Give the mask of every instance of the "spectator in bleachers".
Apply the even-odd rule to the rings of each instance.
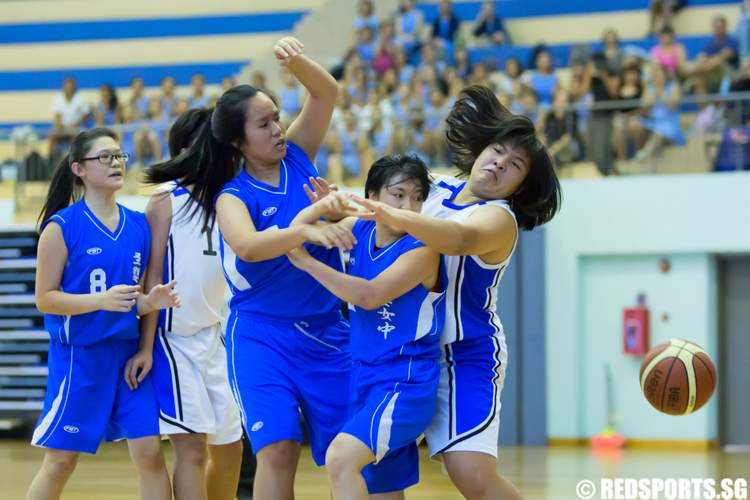
[[[731,72],[739,67],[738,45],[736,40],[727,34],[727,21],[724,16],[718,15],[712,21],[713,37],[698,56],[689,72],[692,78],[686,83],[686,88],[693,88],[696,94],[715,93],[721,89],[723,81],[729,86]]]
[[[539,118],[540,123],[539,128],[542,132],[543,139],[548,149],[549,154],[554,158],[557,167],[579,160],[581,152],[581,145],[577,125],[577,117],[575,112],[568,109],[570,102],[568,91],[559,87],[554,93],[552,106],[549,110],[541,112]]]
[[[510,108],[514,113],[526,116],[536,125],[538,125],[538,117],[537,113],[539,106],[539,99],[534,89],[525,84],[522,84],[519,89],[518,93],[513,96],[511,100]]]
[[[438,42],[438,46],[446,53],[452,53],[454,44],[460,27],[460,20],[454,15],[452,5],[450,0],[440,0],[439,5],[439,11],[438,15],[434,21],[432,27],[432,39]]]
[[[191,109],[208,107],[210,96],[205,91],[205,77],[201,74],[196,74],[191,77],[191,94],[188,103],[188,108]],[[178,116],[181,114],[174,110],[171,115]]]
[[[552,95],[558,84],[558,78],[554,69],[551,53],[547,50],[542,50],[537,53],[535,60],[536,69],[525,73],[523,78],[524,83],[530,86],[536,93],[538,97],[540,106],[544,107],[550,105],[552,100]]]
[[[667,73],[671,73],[680,76],[685,74],[687,70],[686,64],[686,51],[684,46],[675,40],[675,31],[669,26],[664,26],[659,33],[659,43],[652,48],[650,53],[653,62],[660,64]]]
[[[514,57],[510,57],[505,61],[504,72],[500,73],[498,82],[499,88],[503,93],[511,98],[519,93],[522,84],[523,76],[523,68],[519,60]]]
[[[363,182],[366,175],[362,168],[361,157],[362,152],[367,146],[367,140],[357,121],[357,118],[350,108],[342,111],[340,121],[333,135],[333,147],[328,162],[328,180],[332,183],[341,184],[350,179],[355,179],[359,182]]]
[[[223,78],[221,85],[221,92],[222,94],[232,88],[236,86],[237,86],[237,82],[235,78],[230,76]]]
[[[471,70],[471,66],[468,52],[465,48],[457,47],[454,51],[453,63],[453,67],[458,75],[463,79],[464,79],[470,74]]]
[[[59,143],[66,143],[74,137],[79,131],[79,129],[91,115],[91,107],[77,90],[76,80],[72,77],[64,78],[61,92],[55,95],[52,102],[53,124],[53,131],[50,137],[50,151],[55,152]]]
[[[95,118],[97,126],[111,126],[122,122],[121,112],[117,95],[115,90],[111,84],[104,84],[100,86],[100,99],[95,108]]]
[[[162,78],[160,85],[161,95],[161,106],[163,111],[169,116],[173,116],[173,108],[177,102],[176,87],[174,78],[170,76]],[[151,115],[153,107],[150,99],[149,102],[149,115]]]
[[[603,48],[602,53],[604,54],[607,66],[607,70],[612,74],[618,74],[621,70],[623,63],[624,55],[622,51],[618,33],[613,29],[608,29],[603,33],[602,42]]]
[[[374,13],[374,3],[370,0],[359,0],[358,13],[354,20],[354,24],[353,24],[355,32],[360,32],[363,28],[368,27],[374,32],[376,32],[378,28],[378,20]]]
[[[491,86],[489,78],[489,70],[486,63],[482,62],[478,62],[472,66],[471,72],[467,79],[467,83],[470,85],[481,85],[490,87]]]
[[[628,151],[634,138],[638,135],[636,117],[640,110],[640,103],[622,107],[615,111],[613,129],[613,142],[618,160],[624,160],[628,158]],[[641,70],[640,66],[636,63],[631,63],[624,67],[621,75],[619,88],[617,96],[618,100],[627,101],[641,100],[643,93],[643,86]]]
[[[279,104],[281,119],[283,123],[288,124],[297,117],[302,107],[303,99],[303,92],[301,87],[289,71],[284,70],[281,74],[282,78],[283,86],[279,96]]]
[[[393,109],[390,100],[384,97],[375,90],[371,90],[368,95],[368,101],[357,113],[361,129],[366,132],[372,129],[376,114],[389,122],[393,117]]]
[[[667,73],[659,64],[654,64],[651,69],[650,84],[644,89],[643,102],[643,111],[647,113],[646,117],[638,120],[641,130],[635,129],[642,144],[643,138],[648,137],[644,145],[636,154],[636,159],[642,161],[657,155],[664,145],[672,143],[684,145],[684,137],[680,129],[679,114],[680,87],[673,74]]]
[[[422,12],[415,8],[414,0],[400,0],[399,12],[395,18],[396,38],[398,44],[404,49],[405,57],[410,61],[412,53],[420,47],[424,21]]]
[[[260,89],[264,89],[267,87],[266,83],[266,78],[264,73],[260,71],[254,71],[251,75],[250,81],[250,85],[254,86],[256,88]]]
[[[355,48],[364,62],[367,66],[371,65],[375,55],[377,47],[374,30],[369,27],[365,27],[357,32],[357,42]]]
[[[371,165],[373,160],[394,152],[393,148],[392,139],[394,131],[393,123],[391,117],[386,116],[381,112],[380,108],[374,108],[372,116],[372,123],[369,129],[367,142],[369,146],[369,160],[363,160],[364,164]]]
[[[145,94],[145,88],[143,79],[140,77],[134,77],[130,83],[130,96],[128,101],[132,108],[134,119],[139,119],[145,117],[148,112],[148,98]]]
[[[612,143],[614,111],[607,109],[594,109],[589,114],[587,127],[588,131],[587,150],[589,157],[596,165],[602,175],[608,175],[614,172],[614,159]],[[580,95],[584,96],[590,94],[593,104],[616,99],[619,91],[619,76],[611,72],[605,54],[596,52],[588,64],[578,91]]]
[[[648,36],[652,36],[666,26],[671,26],[674,14],[687,4],[687,0],[651,0],[649,14],[649,29]]]
[[[397,47],[394,53],[393,52],[395,69],[398,75],[400,84],[410,82],[413,77],[416,68],[410,63],[403,47]]]
[[[161,161],[167,152],[166,134],[170,119],[169,115],[163,106],[164,98],[159,96],[154,96],[149,99],[148,119],[142,123],[141,129],[135,132],[133,138],[135,153],[135,161],[141,165],[145,165],[148,161]]]
[[[742,6],[735,33],[738,44],[738,49],[739,55],[742,60],[750,58],[750,0],[743,0]]]
[[[473,29],[473,34],[477,42],[481,45],[493,45],[510,44],[510,38],[505,28],[502,20],[496,11],[495,1],[491,0],[485,0],[480,10]]]
[[[378,76],[395,67],[395,59],[391,47],[389,47],[386,41],[382,40],[378,42],[378,44],[371,66],[377,77]]]

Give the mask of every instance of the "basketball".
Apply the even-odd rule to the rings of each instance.
[[[701,408],[710,398],[716,386],[716,369],[708,354],[699,346],[689,341],[676,339],[655,346],[647,353],[640,367],[640,384],[645,397],[654,408],[669,415],[687,415]]]

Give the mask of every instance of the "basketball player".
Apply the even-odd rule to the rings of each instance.
[[[471,86],[464,90],[447,118],[447,138],[457,166],[466,180],[447,177],[435,182],[421,214],[365,199],[356,200],[372,211],[372,218],[397,230],[405,232],[442,254],[449,279],[446,301],[447,314],[442,341],[441,377],[436,415],[426,434],[431,456],[441,457],[454,484],[468,500],[521,498],[514,486],[497,474],[496,460],[498,446],[500,395],[504,379],[507,351],[503,329],[496,312],[497,287],[516,247],[519,227],[528,231],[552,219],[560,205],[560,188],[549,154],[536,136],[533,124],[526,117],[509,114],[487,87]]]
[[[404,232],[394,231],[385,224],[348,217],[337,224],[351,227],[357,242],[350,253],[348,275],[315,259],[302,247],[290,252],[289,258],[296,267],[308,273],[334,294],[351,305],[351,348],[353,365],[351,379],[350,417],[326,452],[326,467],[334,499],[366,499],[370,493],[378,498],[403,499],[403,490],[419,481],[417,441],[431,421],[435,409],[439,376],[438,359],[440,355],[439,340],[445,313],[444,291],[445,281],[440,279],[440,255]],[[374,163],[368,173],[365,188],[366,196],[395,208],[419,212],[430,187],[429,173],[423,162],[415,156],[385,156]],[[314,224],[325,215],[331,198],[343,196],[336,192],[303,210],[295,221]]]
[[[35,296],[38,309],[45,314],[45,326],[51,337],[48,360],[49,372],[44,407],[32,439],[32,445],[46,448],[41,468],[28,488],[27,499],[57,499],[74,469],[80,452],[95,453],[102,439],[126,439],[140,479],[141,499],[171,499],[168,476],[159,444],[158,407],[150,378],[142,378],[137,389],[129,389],[123,376],[126,363],[139,349],[139,332],[137,316],[168,307],[179,307],[180,301],[173,289],[175,281],[153,287],[147,295],[139,293],[141,281],[149,260],[150,246],[149,227],[144,214],[127,209],[116,202],[114,193],[123,187],[127,156],[121,149],[114,132],[103,127],[80,132],[72,141],[70,150],[55,170],[40,221]],[[140,350],[151,350],[148,339],[141,338]]]
[[[300,412],[305,416],[315,462],[323,464],[327,447],[346,419],[347,391],[340,381],[347,380],[351,364],[348,349],[348,324],[340,319],[340,301],[309,276],[293,267],[284,254],[304,243],[314,243],[310,250],[315,257],[341,270],[341,258],[334,246],[351,248],[352,234],[338,228],[305,225],[289,228],[292,219],[309,203],[303,187],[309,177],[318,175],[312,162],[327,130],[337,93],[337,83],[321,66],[302,55],[302,43],[286,36],[273,47],[278,61],[302,83],[309,95],[301,111],[287,132],[279,120],[279,107],[267,92],[244,84],[228,90],[218,99],[208,127],[204,128],[190,149],[163,167],[177,173],[185,185],[193,185],[191,197],[198,202],[207,222],[215,215],[221,231],[219,250],[231,296],[226,338],[230,382],[258,462],[253,497],[261,499],[291,499],[302,434]],[[176,177],[162,178],[154,174],[152,181],[159,182]]]
[[[156,315],[149,315],[143,322],[143,327],[149,335],[157,334],[153,358],[153,380],[160,408],[160,430],[163,435],[168,435],[175,450],[173,487],[176,500],[193,499],[234,500],[242,457],[242,429],[238,410],[229,385],[222,331],[223,310],[227,290],[218,255],[218,228],[212,221],[205,227],[203,214],[191,212],[190,195],[191,187],[179,177],[158,187],[145,210],[152,236],[151,250],[152,254],[146,277],[146,287],[158,283],[164,275],[178,281],[181,299],[187,307],[178,310],[168,309],[160,314],[158,328]],[[176,157],[192,144],[202,128],[208,123],[210,112],[205,109],[192,109],[180,116],[170,129],[169,146],[171,157]],[[130,385],[137,387],[135,372],[127,373]],[[147,181],[156,175],[157,166],[146,171]],[[162,170],[157,173],[161,180],[171,175],[169,170]]]

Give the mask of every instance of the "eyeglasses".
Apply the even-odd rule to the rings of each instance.
[[[103,152],[96,156],[92,157],[81,158],[79,161],[92,160],[97,160],[103,165],[111,165],[114,159],[117,159],[120,163],[125,164],[129,159],[129,155],[126,153],[111,153]]]

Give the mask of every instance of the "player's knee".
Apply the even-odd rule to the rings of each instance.
[[[165,467],[164,459],[158,439],[143,439],[130,445],[130,453],[133,461],[138,469],[143,470],[159,470]]]
[[[296,470],[299,453],[299,444],[292,441],[280,441],[271,444],[263,448],[257,455],[258,461],[264,463],[274,470],[278,471],[291,470]]]
[[[497,474],[493,471],[489,471],[481,467],[474,467],[469,464],[462,464],[462,466],[454,467],[450,474],[451,478],[462,493],[468,498],[487,498],[490,493],[497,490]]]
[[[43,465],[45,472],[49,475],[57,479],[63,479],[69,477],[73,472],[76,466],[78,459],[78,453],[47,453],[44,460]]]
[[[233,443],[221,445],[211,445],[208,447],[210,460],[214,465],[228,468],[233,464],[241,463],[243,452],[243,444],[241,439]]]
[[[328,475],[334,480],[343,475],[350,474],[357,471],[355,462],[342,444],[335,439],[328,448],[326,452],[325,461],[325,465]]]
[[[184,464],[188,464],[197,468],[204,468],[207,461],[207,452],[205,440],[196,439],[187,441],[181,443],[177,446],[175,446],[175,453],[177,461]]]

